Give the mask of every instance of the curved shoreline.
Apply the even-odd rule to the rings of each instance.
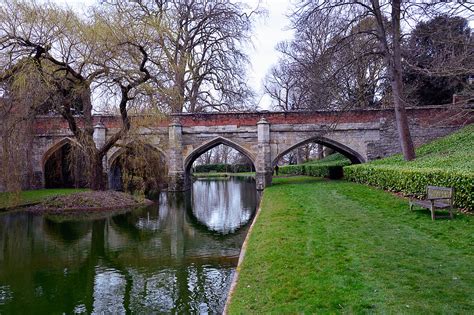
[[[255,224],[260,214],[261,210],[261,202],[254,217],[251,226],[250,226],[244,241],[242,245],[239,257],[238,262],[232,282],[227,296],[226,301],[223,312],[224,315],[228,315],[228,308],[230,304],[238,282],[240,268],[244,260],[249,239],[252,232]],[[262,191],[261,201],[263,200],[265,191]]]
[[[85,212],[97,212],[117,210],[126,209],[130,209],[140,207],[150,206],[155,202],[151,201],[148,201],[143,203],[139,203],[135,205],[130,205],[120,206],[120,205],[104,207],[83,207],[61,208],[35,208],[36,206],[23,208],[23,210],[32,213],[36,213],[40,214],[45,213],[50,213],[59,214],[67,212],[76,212],[80,213]]]
[[[142,207],[153,204],[153,201],[140,197],[135,196],[127,193],[114,191],[87,191],[66,195],[52,196],[43,200],[36,204],[25,209],[25,211],[32,213],[72,213],[97,212]]]

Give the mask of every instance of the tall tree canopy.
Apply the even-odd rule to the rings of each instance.
[[[153,79],[159,92],[157,96],[167,109],[173,112],[182,112],[221,111],[253,107],[253,92],[246,82],[246,68],[248,64],[248,57],[245,52],[250,39],[253,18],[261,12],[252,11],[241,3],[228,0],[217,1],[209,0],[188,0],[122,1],[108,1],[120,11],[131,16],[134,20],[144,22],[155,31],[155,54],[149,59],[161,74]]]
[[[143,86],[151,77],[148,54],[151,47],[149,38],[146,32],[139,36],[135,36],[140,30],[138,25],[116,10],[95,10],[90,18],[80,17],[70,10],[49,3],[43,4],[12,0],[7,0],[0,7],[0,51],[3,71],[0,75],[1,82],[8,81],[8,87],[13,87],[16,100],[29,93],[32,88],[37,90],[44,86],[48,87],[47,93],[38,93],[26,102],[14,102],[13,107],[29,107],[25,113],[29,116],[33,115],[46,104],[54,104],[53,109],[67,120],[70,130],[76,139],[76,147],[80,149],[87,159],[89,183],[92,189],[103,189],[105,185],[103,173],[102,160],[109,149],[129,131],[131,125],[127,110]],[[122,128],[101,145],[96,145],[93,138],[94,131],[91,91],[95,89],[100,89],[104,94],[116,99],[116,103],[122,119]],[[43,82],[35,87],[29,84],[34,69],[34,80]],[[80,97],[81,111],[77,116],[76,104]],[[3,117],[11,119],[12,115]]]
[[[412,32],[404,48],[406,65],[404,76],[404,80],[408,88],[409,96],[415,104],[424,105],[443,104],[452,102],[453,94],[461,92],[466,89],[467,80],[473,69],[474,59],[474,41],[468,21],[464,17],[455,16],[439,15],[427,21],[420,21]]]

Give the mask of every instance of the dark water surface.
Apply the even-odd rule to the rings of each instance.
[[[254,180],[248,178],[244,179],[231,178],[226,180],[199,180],[194,183],[192,191],[181,194],[163,194],[158,205],[144,209],[112,214],[96,214],[92,217],[70,217],[62,215],[36,215],[24,212],[0,214],[0,314],[73,314],[94,313],[98,314],[137,313],[215,313],[222,312],[244,238],[257,204]]]

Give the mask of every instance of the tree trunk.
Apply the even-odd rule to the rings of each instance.
[[[415,159],[415,151],[409,128],[409,124],[403,97],[403,88],[402,73],[401,56],[400,33],[400,10],[401,0],[394,0],[392,3],[392,17],[393,39],[393,54],[389,61],[389,69],[391,73],[391,84],[394,103],[396,121],[400,143],[405,160],[409,161]]]
[[[317,146],[317,155],[318,153],[317,159],[320,160],[324,158],[323,149],[323,145],[319,144]]]
[[[91,158],[90,163],[90,171],[89,178],[90,188],[93,190],[97,191],[106,189],[105,180],[103,173],[102,157],[98,154],[94,154]]]
[[[296,164],[303,164],[305,162],[303,157],[304,153],[303,154],[303,149],[304,148],[300,147],[296,149]]]
[[[328,147],[324,147],[323,154],[324,157],[326,157],[334,153],[334,149]]]
[[[409,124],[405,106],[401,96],[403,90],[401,86],[401,75],[394,72],[391,84],[392,89],[396,121],[399,139],[404,159],[408,161],[412,160],[416,157],[414,147],[409,128]]]

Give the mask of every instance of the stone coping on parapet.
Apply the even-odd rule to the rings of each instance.
[[[354,112],[392,112],[395,108],[370,108],[368,109],[359,109],[337,110],[322,109],[308,110],[275,111],[269,110],[245,111],[210,112],[191,112],[173,113],[163,114],[163,118],[165,121],[167,116],[182,116],[205,115],[228,115],[251,114],[287,114],[322,113],[331,113]],[[445,105],[430,105],[414,107],[406,107],[406,110],[419,110],[442,109],[453,109],[452,103]],[[92,115],[93,117],[114,118],[119,118],[120,114],[99,114],[101,113]],[[61,115],[37,115],[36,118],[45,118],[62,117]],[[130,117],[151,116],[151,115],[130,115]],[[474,109],[468,106],[463,107],[463,109]],[[82,116],[76,115],[73,117],[80,117]],[[459,109],[462,107],[455,107]]]
[[[175,113],[170,113],[169,116],[175,117],[186,116],[227,115],[273,115],[296,114],[306,114],[317,113],[326,114],[324,113],[333,114],[351,112],[393,112],[395,108],[380,108],[358,109],[352,108],[354,109],[340,110],[321,109],[309,110],[302,110],[280,111],[265,110],[249,111],[239,111],[217,112],[197,112],[193,113],[189,112]],[[432,105],[413,107],[406,107],[406,110],[412,111],[415,110],[432,110],[436,109],[440,110],[445,109],[453,109],[452,103],[445,105]],[[467,107],[455,107],[455,109],[471,109],[473,108]]]
[[[271,124],[322,124],[331,125],[343,123],[360,123],[383,122],[387,119],[393,120],[394,115],[394,109],[352,109],[345,111],[332,111],[326,110],[304,111],[249,111],[227,112],[187,113],[174,113],[166,117],[162,116],[158,119],[149,121],[150,126],[157,127],[168,127],[171,123],[185,127],[204,126],[223,126],[227,125],[244,126],[255,126],[263,117]],[[465,115],[457,115],[457,111],[467,109],[443,105],[439,106],[410,107],[406,109],[410,113],[410,117],[423,124],[428,125],[448,119],[457,121],[449,121],[445,125],[459,125],[459,119],[463,119],[463,124],[474,122],[474,118],[470,118]],[[67,128],[67,122],[59,116],[52,116],[46,115],[37,117],[37,125],[40,130],[45,129],[52,129]],[[121,128],[121,120],[119,115],[106,114],[106,115],[93,115],[93,124],[102,123],[109,129],[117,128]],[[150,117],[148,116],[131,116],[130,117],[132,121],[141,117]],[[78,118],[78,124],[80,125],[84,122]]]

